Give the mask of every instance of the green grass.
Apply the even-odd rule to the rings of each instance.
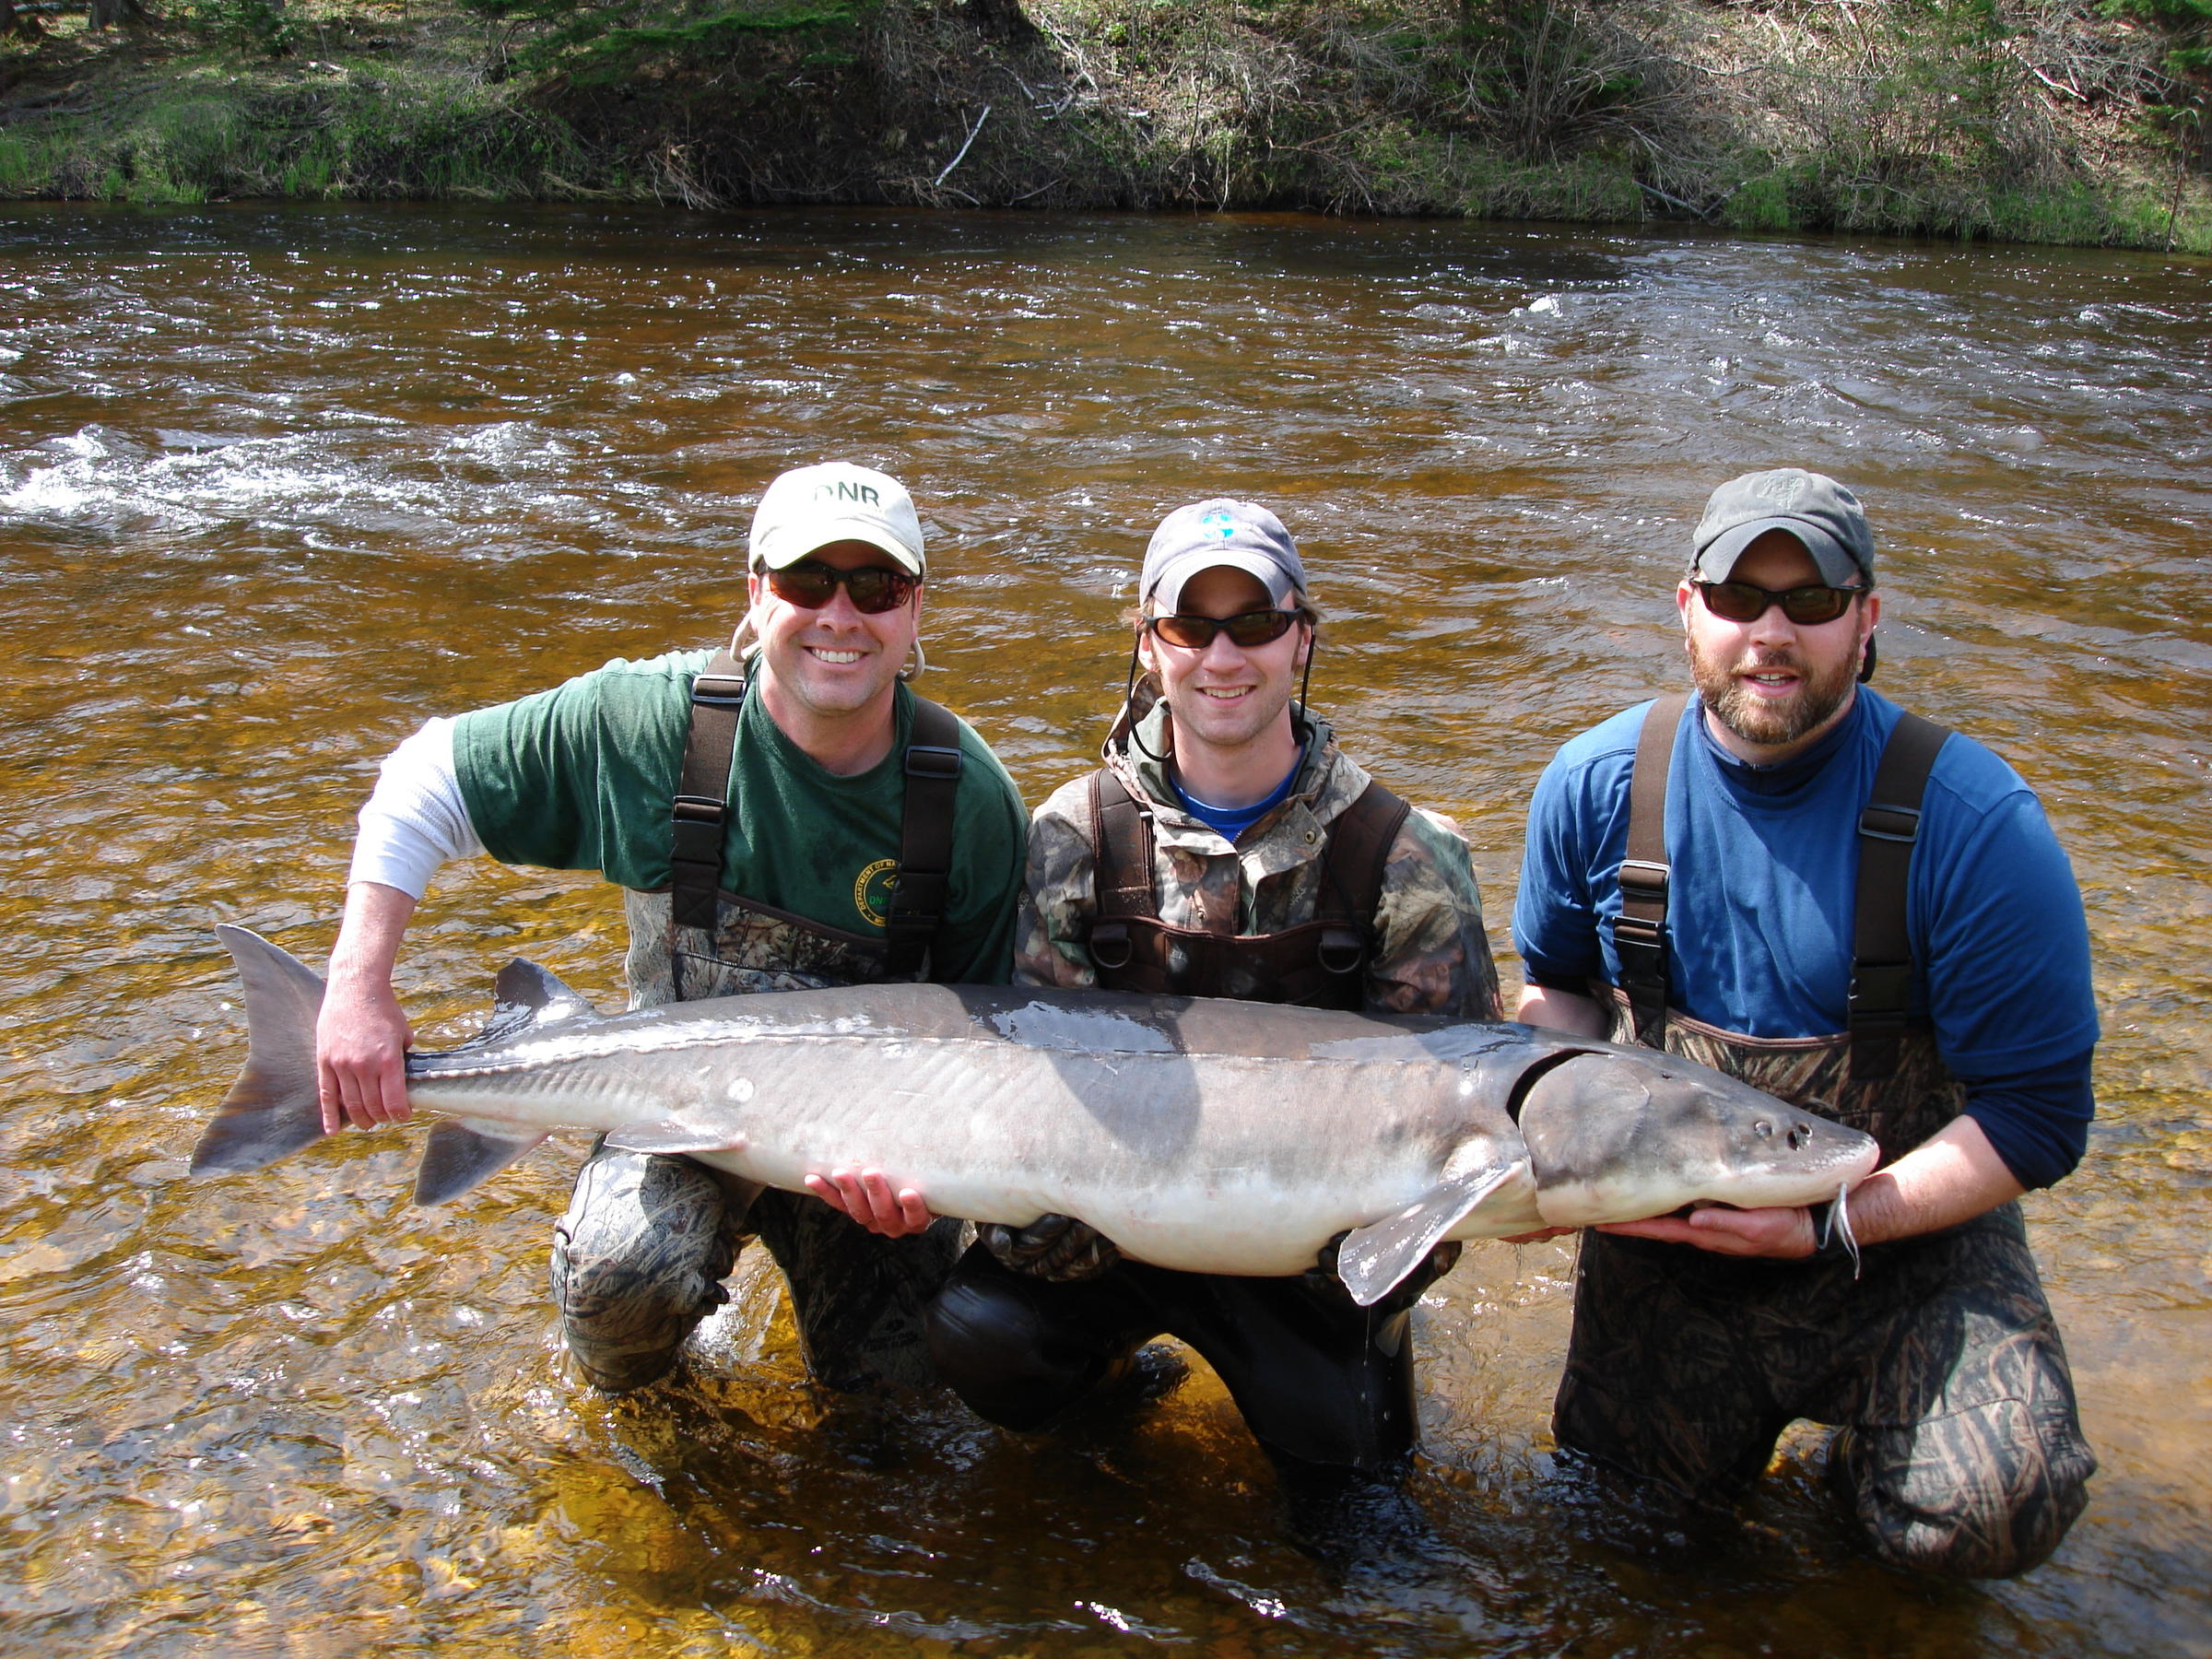
[[[1775,163],[1769,159],[1765,170],[1755,173],[1728,194],[1717,217],[1728,228],[1748,231],[1841,230],[2067,245],[2162,249],[2170,245],[2179,252],[2212,253],[2212,194],[2200,180],[2178,200],[2136,180],[2075,180],[2033,189],[1993,181],[1964,166],[1924,166],[1877,179],[1824,159]]]
[[[1449,30],[1411,26],[1445,18],[1457,0],[1368,0],[1336,11],[1299,0],[1029,0],[1091,63],[1096,96],[1018,132],[1001,63],[944,7],[869,0],[907,32],[877,57],[754,76],[732,56],[688,64],[685,41],[653,39],[667,64],[581,104],[554,83],[487,78],[498,24],[439,0],[387,6],[359,0],[197,0],[224,28],[172,21],[147,42],[59,34],[41,47],[0,43],[14,68],[52,59],[51,87],[71,78],[71,114],[20,112],[0,131],[0,194],[172,204],[245,197],[500,200],[654,196],[655,160],[676,135],[737,180],[784,134],[818,135],[822,155],[794,147],[794,175],[854,200],[885,199],[949,159],[984,100],[1001,111],[955,183],[1060,206],[1300,206],[1342,211],[1630,223],[1695,211],[1744,232],[1840,229],[2212,253],[2212,181],[2194,169],[2175,179],[2168,139],[2147,119],[2118,165],[2015,165],[1985,120],[1954,112],[1947,54],[1905,40],[1879,98],[1833,115],[1827,141],[1788,153],[1661,126],[1630,139],[1618,126],[1513,154],[1463,98],[1471,59]],[[813,0],[723,0],[698,29],[815,18]],[[897,106],[879,131],[842,98],[855,87]],[[268,18],[279,19],[292,50],[271,54]],[[1050,67],[1024,59],[1019,72],[1052,86]],[[820,0],[843,18],[860,0]],[[1015,146],[986,172],[994,145]],[[588,141],[561,112],[591,124]]]
[[[0,194],[163,204],[257,196],[437,199],[516,199],[575,194],[593,183],[598,166],[566,124],[464,71],[375,61],[336,64],[341,73],[314,76],[212,54],[168,66],[98,112],[56,118],[0,135]]]

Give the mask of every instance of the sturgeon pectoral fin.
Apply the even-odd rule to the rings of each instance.
[[[1453,1230],[1497,1187],[1512,1178],[1524,1160],[1514,1158],[1486,1164],[1439,1184],[1414,1205],[1397,1214],[1350,1231],[1338,1250],[1338,1276],[1358,1304],[1370,1307],[1405,1279]]]
[[[435,1205],[459,1195],[528,1152],[547,1137],[543,1133],[513,1135],[492,1131],[490,1126],[475,1127],[455,1119],[433,1125],[417,1172],[413,1201],[418,1205]]]
[[[724,1128],[694,1126],[673,1119],[655,1124],[637,1125],[609,1133],[606,1137],[606,1145],[618,1150],[646,1153],[671,1154],[741,1150],[747,1144],[746,1135]]]

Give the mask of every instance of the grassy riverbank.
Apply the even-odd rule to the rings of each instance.
[[[140,24],[93,30],[79,10],[29,11],[32,33],[0,41],[0,194],[164,202],[246,196],[646,200],[696,206],[768,200],[1075,207],[1272,207],[1611,221],[1677,218],[1750,229],[1844,229],[2212,252],[2204,0],[147,0],[163,7]]]

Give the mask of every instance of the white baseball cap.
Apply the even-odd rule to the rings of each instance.
[[[912,498],[904,487],[886,474],[849,463],[832,462],[788,470],[771,480],[756,509],[748,541],[750,570],[782,569],[831,544],[854,539],[878,547],[913,575],[925,575],[923,531]]]

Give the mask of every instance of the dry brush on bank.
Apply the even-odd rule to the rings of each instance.
[[[155,200],[245,194],[644,198],[695,207],[775,201],[1175,208],[1268,207],[1616,220],[1680,218],[1746,229],[1837,228],[2212,248],[2203,137],[2209,0],[151,0],[141,21],[94,32],[71,0],[3,0],[24,32],[0,45],[0,192]]]

